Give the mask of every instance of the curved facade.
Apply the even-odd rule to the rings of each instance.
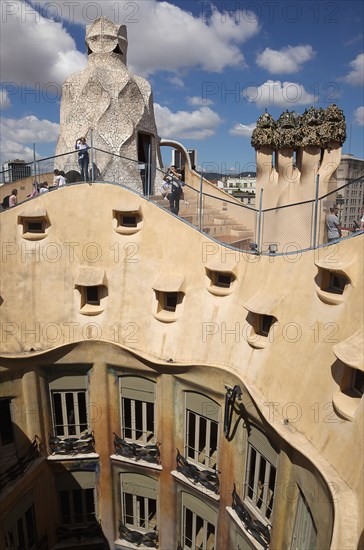
[[[77,547],[81,542],[88,548],[129,548],[158,546],[162,548],[359,548],[362,512],[363,342],[362,234],[336,244],[290,256],[255,256],[224,247],[145,199],[115,185],[97,184],[65,187],[4,212],[1,217],[3,276],[1,292],[2,346],[0,404],[2,411],[1,536],[9,549],[18,536],[27,537],[29,548]]]

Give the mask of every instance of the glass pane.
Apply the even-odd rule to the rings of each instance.
[[[138,517],[138,526],[146,529],[147,525],[146,519],[145,502],[145,498],[140,496],[135,497],[137,501]]]
[[[184,509],[185,522],[184,527],[184,547],[190,548],[194,547],[192,539],[193,525],[193,515],[192,513],[189,509],[185,508]]]
[[[135,434],[135,438],[137,441],[143,438],[143,425],[142,402],[138,400],[135,400],[135,427],[136,431]]]
[[[152,403],[148,403],[146,404],[147,408],[147,428],[148,432],[147,439],[148,443],[154,439],[154,404]]]
[[[252,500],[253,498],[254,478],[256,459],[256,452],[254,448],[250,447],[250,459],[247,466],[247,477],[248,481],[247,494],[248,498]]]
[[[68,434],[71,435],[76,435],[75,420],[74,401],[74,397],[73,393],[66,392],[65,396],[66,404],[66,410],[68,429]]]
[[[17,523],[18,544],[17,549],[18,550],[25,550],[25,540],[23,527],[23,523],[22,518],[20,518]]]
[[[272,512],[274,495],[274,491],[276,475],[276,469],[272,466],[271,465],[269,483],[269,488],[267,498],[267,506],[266,515],[267,519],[270,519],[271,517]]]
[[[95,520],[95,512],[94,493],[94,489],[90,488],[85,490],[86,509],[87,515],[87,522],[91,522]]]
[[[187,411],[188,434],[187,447],[187,459],[188,457],[194,459],[195,459],[195,454],[194,450],[195,446],[195,431],[196,419],[196,415],[190,411]]]
[[[217,441],[218,425],[215,421],[210,421],[210,460],[209,467],[214,469],[216,468],[217,458]]]
[[[2,399],[4,400],[0,400],[0,420],[1,418],[0,427],[0,445],[7,445],[13,443],[14,439],[10,408],[10,400],[6,399]]]
[[[55,434],[58,436],[63,436],[64,434],[64,424],[62,412],[61,394],[59,393],[53,393],[54,416],[55,422]]]
[[[60,498],[61,514],[61,523],[63,524],[67,524],[71,523],[70,506],[69,499],[69,495],[67,491],[60,491],[59,494]]]
[[[195,546],[196,550],[204,550],[204,520],[199,516],[195,514],[196,522]]]
[[[154,529],[157,525],[157,501],[154,499],[148,499],[148,529],[149,531]]]
[[[198,450],[199,452],[198,461],[202,463],[205,463],[206,453],[207,449],[206,448],[206,434],[207,420],[203,417],[199,416],[199,433]]]
[[[27,532],[28,544],[30,546],[34,545],[36,541],[36,532],[35,519],[34,510],[33,506],[27,510],[25,515],[26,521],[26,528]]]
[[[86,396],[85,392],[79,392],[78,395],[78,406],[79,410],[80,428],[80,432],[87,431],[87,421],[86,400]]]
[[[264,482],[265,478],[265,474],[267,463],[264,457],[260,455],[260,460],[259,473],[257,489],[256,506],[260,509],[261,509],[263,504]]]
[[[134,526],[133,502],[133,495],[125,493],[124,494],[124,522],[125,524],[130,526]]]
[[[132,439],[131,420],[131,400],[127,398],[123,398],[122,400],[123,408],[123,432],[124,438],[128,439]]]
[[[214,550],[215,544],[215,526],[209,523],[207,523],[207,541],[206,550]]]
[[[79,490],[74,490],[72,491],[73,495],[74,517],[74,522],[77,523],[82,523],[84,520],[82,501],[82,491],[81,489]]]

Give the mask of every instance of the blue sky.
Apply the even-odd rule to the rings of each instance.
[[[1,90],[1,161],[17,158],[32,160],[34,142],[39,158],[54,154],[58,131],[61,86],[69,74],[82,70],[86,63],[84,38],[86,25],[99,16],[106,16],[118,23],[128,25],[128,69],[148,79],[153,89],[156,121],[160,138],[174,139],[198,151],[198,165],[209,171],[253,171],[255,167],[255,152],[250,143],[251,133],[259,116],[267,108],[275,119],[286,109],[301,113],[310,106],[325,107],[334,102],[345,112],[348,137],[342,151],[364,159],[363,142],[364,107],[363,90],[364,45],[363,40],[363,1],[341,1],[305,0],[298,2],[269,0],[248,2],[231,1],[215,2],[182,0],[165,2],[153,0],[118,1],[112,0],[43,1],[1,0]]]

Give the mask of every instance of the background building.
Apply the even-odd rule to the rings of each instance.
[[[364,203],[364,160],[356,158],[351,155],[342,155],[341,161],[339,166],[332,176],[333,183],[338,189],[351,181],[356,180],[352,185],[348,186],[338,192],[337,197],[337,202],[339,209],[340,220],[343,226],[354,229],[356,224],[360,227],[360,220],[362,216],[362,210]]]
[[[6,162],[2,164],[3,176],[3,183],[10,183],[31,176],[31,165],[26,164],[24,160],[16,159],[15,160]]]

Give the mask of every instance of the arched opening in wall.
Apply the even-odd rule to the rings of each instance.
[[[272,168],[275,169],[277,168],[278,158],[277,151],[272,151]]]
[[[147,133],[139,132],[138,135],[137,148],[138,146],[138,161],[139,169],[142,181],[143,190],[143,194],[147,196],[152,195],[152,180],[151,176],[152,174],[151,170],[152,154],[152,135]]]

